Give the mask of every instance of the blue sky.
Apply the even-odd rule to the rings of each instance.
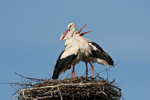
[[[98,0],[92,1],[82,0],[77,0],[73,1],[67,0],[54,1],[50,0],[26,0],[22,1],[18,0],[1,0],[0,3],[0,82],[21,82],[21,78],[13,73],[17,72],[22,75],[30,77],[41,78],[49,78],[48,74],[52,75],[54,66],[59,55],[64,48],[64,41],[59,40],[61,33],[65,32],[68,24],[72,22],[76,23],[78,29],[80,29],[84,24],[88,22],[88,24],[83,31],[93,30],[94,31],[84,36],[97,43],[114,59],[115,63],[120,62],[113,68],[111,68],[111,72],[109,72],[109,78],[111,82],[114,78],[122,90],[124,98],[127,100],[148,100],[150,91],[150,81],[149,77],[150,63],[149,58],[150,60],[150,12],[150,0],[132,0],[128,1],[124,0]],[[11,96],[15,90],[9,85],[4,84],[0,84],[0,100],[17,100],[17,98],[13,99]],[[84,63],[80,63],[76,65],[76,73],[79,77],[85,72],[85,67]],[[102,66],[97,64],[94,64],[96,72],[98,72],[106,68],[106,66]],[[70,74],[69,69],[66,73],[61,75],[60,78],[63,78]],[[102,77],[106,77],[106,74],[102,74]],[[91,75],[91,71],[88,73]]]

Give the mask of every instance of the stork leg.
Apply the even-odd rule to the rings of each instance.
[[[74,70],[75,66],[73,66],[73,72],[72,72],[74,79],[75,77],[75,71]]]
[[[86,64],[86,77],[88,77],[88,70],[87,61]]]
[[[71,71],[70,69],[71,73],[71,79],[73,76],[73,70],[72,69],[73,65],[71,65]]]
[[[91,66],[92,72],[92,76],[94,79],[94,67],[90,61],[89,62]]]

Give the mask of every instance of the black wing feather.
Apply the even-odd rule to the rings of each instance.
[[[102,52],[104,52],[104,51],[97,43],[93,42],[88,42],[90,43]]]
[[[60,76],[58,75],[65,69],[69,69],[64,67],[67,67],[68,65],[71,65],[72,61],[78,56],[73,54],[69,56],[68,56],[65,58],[60,59],[60,58],[64,51],[63,51],[59,57],[56,63],[55,67],[52,78],[55,79],[56,79]],[[70,66],[70,67],[71,67],[72,66]]]
[[[91,51],[92,53],[90,56],[97,58],[103,59],[104,60],[110,65],[114,66],[114,62],[110,56],[97,44],[94,42],[89,42],[99,50],[93,50]]]

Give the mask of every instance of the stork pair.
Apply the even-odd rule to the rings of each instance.
[[[86,66],[86,78],[88,75],[88,69],[87,64],[88,62],[91,66],[92,70],[92,75],[94,79],[94,68],[92,64],[92,63],[96,62],[100,64],[109,66],[110,65],[114,66],[114,63],[112,59],[99,45],[94,42],[91,41],[84,38],[83,37],[84,34],[91,32],[91,31],[86,32],[82,33],[80,33],[82,30],[87,24],[86,24],[78,31],[76,31],[76,25],[74,23],[70,23],[67,28],[67,30],[64,35],[61,36],[61,40],[65,40],[65,44],[64,44],[66,48],[62,52],[56,62],[56,63],[52,78],[55,79],[57,79],[61,73],[66,71],[67,69],[71,69],[71,76],[74,77],[75,77],[74,68],[75,64],[79,63],[81,61],[85,62]]]

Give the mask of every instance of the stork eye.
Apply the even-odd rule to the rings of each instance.
[[[71,25],[68,27],[71,28],[73,26]]]

